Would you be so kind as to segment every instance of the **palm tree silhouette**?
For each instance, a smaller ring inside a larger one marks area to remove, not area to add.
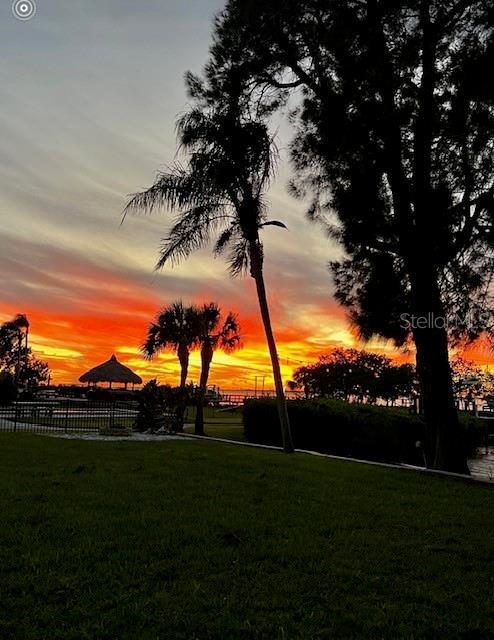
[[[198,309],[197,322],[199,340],[201,347],[201,370],[197,403],[197,409],[195,423],[195,434],[204,435],[204,403],[211,364],[215,350],[219,349],[227,353],[231,353],[240,347],[239,326],[236,315],[231,312],[223,320],[220,307],[216,303],[212,302]]]
[[[194,347],[198,346],[197,321],[197,311],[195,307],[185,307],[182,301],[176,301],[165,307],[159,312],[154,322],[150,324],[145,341],[141,347],[141,351],[147,359],[151,359],[164,350],[170,350],[176,353],[180,364],[180,388],[184,390],[187,380],[190,352]]]
[[[178,211],[178,216],[167,237],[163,239],[157,269],[186,258],[194,251],[202,247],[215,237],[215,254],[227,253],[231,275],[236,276],[249,270],[255,282],[260,310],[270,354],[285,452],[293,452],[293,447],[279,360],[272,328],[263,271],[264,253],[260,233],[265,227],[272,225],[286,228],[283,223],[267,219],[266,191],[274,174],[276,162],[276,147],[265,123],[250,115],[250,110],[241,107],[242,97],[239,89],[239,96],[230,96],[224,109],[212,105],[204,96],[198,107],[193,108],[177,121],[177,134],[186,164],[174,163],[167,172],[159,172],[151,188],[131,196],[123,214],[130,212],[151,212],[158,207]],[[194,93],[198,93],[197,83],[194,79]]]

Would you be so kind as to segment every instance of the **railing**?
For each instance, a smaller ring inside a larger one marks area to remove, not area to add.
[[[485,450],[485,454],[489,454],[490,447],[494,439],[494,408],[492,402],[488,402],[479,406],[474,402],[474,413],[477,418],[484,421],[484,441],[483,445]]]
[[[106,402],[92,402],[68,399],[57,401],[29,402],[17,402],[5,407],[0,407],[0,432],[30,432],[41,433],[45,432],[62,433],[101,431],[116,429],[132,429],[137,415],[137,403],[124,401]]]
[[[235,395],[222,395],[216,400],[211,401],[210,403],[212,406],[225,407],[225,408],[230,407],[234,407],[243,406],[244,400],[245,402],[246,397],[241,395]]]
[[[215,398],[206,398],[211,406],[230,407],[236,407],[243,406],[245,400],[249,399],[276,398],[274,392],[266,392],[262,393],[258,392],[257,395],[253,392],[252,394],[222,394]]]

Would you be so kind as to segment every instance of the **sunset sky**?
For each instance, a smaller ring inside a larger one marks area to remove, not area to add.
[[[231,356],[216,355],[210,382],[228,388],[253,388],[255,376],[266,375],[266,387],[271,387],[270,369],[251,278],[230,280],[223,262],[206,249],[176,269],[153,273],[160,237],[165,235],[170,218],[165,214],[129,219],[119,226],[127,194],[150,185],[158,168],[173,161],[175,150],[174,124],[176,116],[188,106],[182,78],[186,70],[200,71],[206,59],[213,15],[223,6],[221,0],[146,0],[137,3],[126,0],[38,0],[36,17],[24,22],[13,17],[10,2],[3,2],[0,9],[0,39],[2,98],[0,105],[0,277],[1,281],[0,322],[18,313],[26,313],[31,321],[32,346],[38,356],[49,362],[55,383],[74,382],[87,369],[115,354],[147,380],[156,376],[163,382],[176,382],[176,358],[169,353],[152,363],[144,362],[137,351],[148,324],[160,306],[179,298],[189,301],[216,301],[225,309],[239,313],[245,349]],[[290,378],[293,369],[335,346],[355,344],[345,314],[333,300],[331,282],[326,265],[339,251],[318,228],[304,220],[305,203],[293,200],[285,191],[291,168],[282,161],[279,177],[270,194],[273,216],[286,222],[289,232],[274,228],[265,232],[267,285],[285,378]],[[289,127],[280,119],[278,142],[282,151],[289,139]],[[190,378],[197,381],[198,358],[194,355]]]

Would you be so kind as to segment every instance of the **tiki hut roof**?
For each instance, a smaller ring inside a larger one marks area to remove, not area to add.
[[[83,383],[97,383],[101,382],[116,383],[127,383],[140,384],[142,383],[142,379],[130,369],[119,362],[113,354],[109,361],[107,361],[93,368],[79,378],[79,381]]]

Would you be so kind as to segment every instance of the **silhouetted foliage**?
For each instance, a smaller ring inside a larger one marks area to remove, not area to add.
[[[9,321],[0,325],[0,359],[3,361],[16,348],[19,338],[19,332],[18,328],[14,323]]]
[[[391,364],[383,369],[378,378],[375,391],[376,397],[380,398],[393,405],[399,398],[409,398],[417,392],[418,388],[415,367],[409,364],[395,365]]]
[[[33,356],[32,352],[29,348],[24,366],[21,368],[19,376],[19,383],[26,388],[33,391],[40,385],[48,382],[50,375],[49,365],[45,362]]]
[[[185,306],[182,301],[176,301],[165,307],[159,312],[155,320],[149,327],[146,339],[141,348],[142,353],[148,358],[153,358],[164,350],[170,350],[176,352],[181,368],[180,387],[185,388],[187,381],[190,352],[198,344],[197,312],[194,306]]]
[[[42,383],[46,383],[50,375],[50,370],[48,364],[34,356],[31,349],[27,345],[27,331],[29,327],[29,323],[25,315],[19,314],[12,320],[0,325],[0,371],[11,374],[16,385],[24,387],[26,391],[32,392]]]
[[[298,177],[293,187],[297,195],[313,194],[310,218],[323,222],[328,233],[343,245],[349,258],[331,264],[339,301],[350,309],[350,316],[365,338],[378,334],[402,344],[413,337],[417,353],[417,365],[427,425],[426,451],[429,466],[468,473],[462,448],[448,360],[448,338],[474,340],[483,330],[492,331],[490,279],[493,265],[494,123],[492,70],[494,62],[493,5],[482,0],[296,0],[230,0],[216,25],[214,52],[216,59],[221,51],[224,69],[229,68],[229,48],[243,49],[242,62],[253,83],[270,95],[277,91],[280,102],[295,87],[301,99],[293,117],[298,129],[291,150]],[[449,326],[416,326],[404,321],[401,314],[448,319]]]
[[[451,365],[453,384],[456,397],[470,401],[489,398],[494,394],[494,375],[489,371],[483,370],[473,362],[465,359],[458,355],[451,360]]]
[[[172,387],[165,385],[161,385],[154,379],[145,384],[143,388],[138,392],[138,398],[139,406],[134,428],[137,432],[144,432],[146,431],[155,432],[161,429],[167,431],[181,431],[183,428],[183,414],[182,407],[187,405],[191,400],[193,394],[191,388]]]
[[[316,363],[297,369],[294,374],[294,381],[304,390],[307,397],[329,397],[373,403],[378,399],[393,402],[400,397],[409,397],[413,391],[415,372],[411,365],[394,365],[388,357],[381,355],[353,349],[344,349],[340,348],[333,350],[330,354],[321,356]]]
[[[143,386],[138,396],[139,406],[134,428],[137,432],[142,432],[150,430],[154,430],[165,410],[166,406],[164,395],[156,380],[151,380]]]
[[[264,253],[261,233],[267,226],[284,227],[282,222],[268,219],[265,194],[275,172],[276,148],[262,113],[252,101],[251,87],[241,65],[236,62],[242,54],[242,50],[230,48],[229,54],[232,61],[225,70],[222,52],[214,53],[205,71],[205,81],[188,73],[187,82],[193,106],[177,123],[179,146],[184,163],[176,163],[166,171],[159,173],[152,187],[132,196],[124,212],[150,212],[157,208],[165,208],[177,212],[175,223],[163,241],[157,268],[176,263],[210,242],[214,242],[214,253],[227,256],[232,276],[249,272],[256,284],[257,293],[271,359],[279,409],[279,414],[286,452],[292,451],[287,410],[278,356],[271,324],[263,273]]]
[[[350,403],[334,399],[290,400],[288,404],[295,445],[298,448],[357,458],[423,466],[423,445],[425,434],[425,425],[422,417],[409,413],[406,409]],[[273,426],[276,410],[275,403],[269,399],[250,399],[245,402],[243,417],[245,435],[248,442],[277,446],[281,444],[279,432]],[[461,442],[465,457],[472,457],[482,442],[483,426],[472,415],[461,414]]]
[[[204,421],[203,412],[209,374],[214,352],[219,349],[226,353],[231,353],[240,347],[240,329],[236,315],[231,312],[223,319],[220,307],[215,303],[211,302],[198,307],[196,317],[201,356],[201,369],[197,401],[197,409],[195,421],[195,433],[199,435],[204,434]]]
[[[17,387],[13,376],[11,373],[3,371],[4,372],[0,372],[0,406],[7,406],[11,404],[16,400],[17,396]]]
[[[201,306],[195,305],[185,305],[181,300],[171,304],[160,311],[155,322],[150,325],[145,343],[141,349],[147,358],[153,357],[162,350],[167,348],[176,351],[181,365],[181,388],[185,390],[190,353],[194,348],[199,348],[201,353],[201,370],[198,390],[195,394],[195,401],[197,408],[195,423],[195,432],[199,435],[204,434],[203,408],[211,364],[214,352],[218,348],[226,352],[231,352],[238,348],[240,343],[239,328],[236,316],[230,312],[225,319],[221,317],[221,310],[217,304],[212,302]],[[186,410],[184,401],[182,410]]]

